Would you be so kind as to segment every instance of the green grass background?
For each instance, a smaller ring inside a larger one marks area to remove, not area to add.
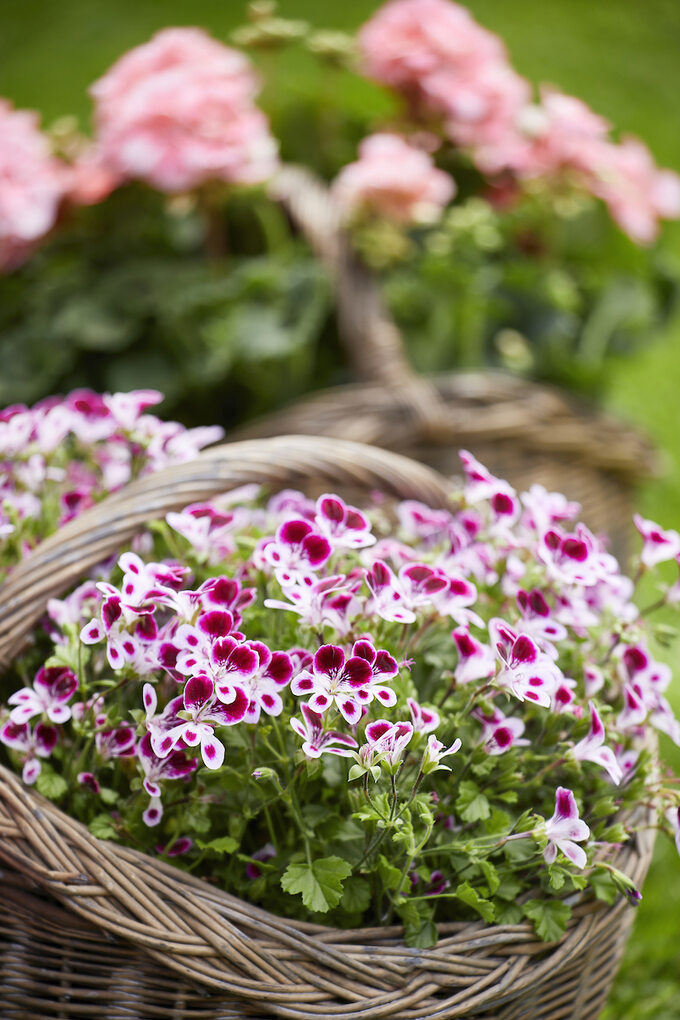
[[[584,99],[621,129],[645,138],[661,164],[680,170],[680,0],[470,0],[468,5],[479,21],[504,36],[517,69],[535,81],[549,81]],[[243,20],[244,5],[238,0],[52,0],[5,0],[0,38],[0,95],[9,97],[19,106],[40,109],[46,121],[67,113],[77,113],[85,126],[90,115],[86,89],[124,50],[147,39],[157,28],[174,24],[199,24],[221,37]],[[626,958],[607,1011],[606,1020],[679,1020],[680,1008],[680,862],[673,846],[663,838],[659,843]],[[605,400],[611,408],[638,424],[662,450],[663,475],[647,483],[639,494],[639,510],[667,525],[680,528],[680,317],[652,345],[612,365]],[[279,10],[284,16],[305,18],[320,26],[353,29],[379,6],[371,0],[282,0]],[[279,83],[287,96],[308,88],[313,66],[299,56],[285,60]],[[369,85],[349,82],[350,99],[359,106],[375,94]],[[680,224],[666,228],[664,242],[680,263]],[[680,751],[663,739],[663,750],[669,762],[680,775]],[[671,698],[680,712],[680,674]]]

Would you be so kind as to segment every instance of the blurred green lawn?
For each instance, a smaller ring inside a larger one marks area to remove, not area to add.
[[[468,5],[479,21],[504,36],[517,69],[536,81],[548,81],[580,96],[622,130],[637,133],[648,142],[660,163],[680,170],[680,134],[677,109],[680,92],[680,0],[481,0],[470,0]],[[243,19],[244,4],[236,0],[100,0],[5,0],[0,53],[0,93],[20,106],[40,109],[47,121],[66,113],[77,113],[86,125],[90,109],[84,89],[124,50],[147,39],[158,28],[172,24],[200,24],[222,37]],[[680,860],[669,841],[661,839],[628,952],[606,1020],[677,1020],[680,1016],[680,910]],[[668,526],[680,527],[680,318],[652,346],[612,366],[607,404],[647,432],[663,453],[664,476],[647,483],[638,498],[640,511]],[[302,17],[325,27],[353,28],[379,6],[371,0],[345,0],[340,4],[303,0],[282,0],[279,11],[285,16]],[[298,57],[285,63],[285,92],[304,88],[313,69]],[[680,225],[666,229],[666,245],[680,262]],[[664,739],[662,747],[669,763],[680,773],[680,751]],[[357,83],[355,101],[362,103],[366,86]],[[680,712],[680,676],[673,699]]]

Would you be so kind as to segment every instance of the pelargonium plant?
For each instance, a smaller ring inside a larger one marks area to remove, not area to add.
[[[680,600],[677,583],[644,611],[632,602],[637,579],[663,561],[680,560],[680,537],[638,517],[643,543],[634,581],[623,575],[602,541],[577,520],[580,506],[537,485],[521,495],[464,452],[465,485],[447,509],[377,500],[364,511],[329,493],[314,500],[290,489],[267,499],[250,486],[166,516],[137,537],[133,547],[63,598],[49,602],[45,627],[51,647],[38,640],[19,667],[21,687],[7,699],[0,740],[23,777],[100,836],[142,848],[279,914],[353,927],[402,921],[408,943],[425,947],[436,942],[438,921],[478,918],[508,924],[531,918],[540,937],[551,941],[563,933],[576,894],[588,887],[609,903],[621,891],[635,904],[641,893],[617,866],[618,852],[655,807],[660,823],[680,840],[680,795],[655,758],[655,730],[680,743],[680,727],[665,696],[671,669],[653,655],[647,618],[653,609]]]
[[[105,496],[138,477],[169,465],[193,459],[204,446],[221,438],[224,432],[219,426],[187,429],[177,422],[164,421],[147,411],[164,399],[159,391],[149,390],[99,394],[87,389],[77,389],[62,398],[53,396],[31,407],[16,404],[0,411],[0,578],[37,543]]]
[[[423,373],[490,364],[584,390],[606,387],[608,355],[628,352],[665,323],[678,297],[678,271],[672,259],[657,246],[663,221],[680,218],[680,176],[658,166],[643,140],[619,134],[606,119],[556,86],[529,82],[515,70],[503,40],[450,0],[388,0],[351,36],[280,17],[271,2],[250,4],[247,22],[226,43],[195,27],[166,27],[122,55],[91,84],[91,130],[83,132],[68,114],[40,131],[38,116],[0,97],[0,342],[6,350],[0,402],[33,401],[81,376],[97,389],[116,390],[139,378],[166,392],[173,414],[188,422],[215,420],[231,427],[311,391],[346,380],[350,366],[337,341],[343,317],[329,318],[330,277],[298,221],[282,210],[279,148],[286,163],[302,165],[329,181],[338,215],[367,265],[379,271],[386,303],[405,339],[413,366]],[[289,76],[290,63],[274,64],[285,46],[304,47],[305,74]],[[307,207],[301,183],[297,212]]]

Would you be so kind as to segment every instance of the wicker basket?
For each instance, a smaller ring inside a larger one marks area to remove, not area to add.
[[[280,412],[233,432],[230,438],[238,439],[297,433],[340,437],[381,446],[418,459],[449,477],[459,472],[458,449],[469,448],[484,464],[523,491],[536,481],[582,502],[584,520],[596,531],[609,534],[614,552],[625,557],[636,482],[654,469],[652,449],[632,428],[558,390],[499,372],[451,373],[430,379],[418,375],[408,361],[402,336],[383,305],[377,279],[353,253],[342,230],[339,212],[326,186],[305,169],[287,165],[275,179],[270,192],[284,206],[297,228],[329,271],[334,284],[339,331],[358,384],[340,387],[313,395]]]
[[[284,1017],[293,1020],[443,1020],[466,1017],[482,1020],[595,1020],[607,996],[634,914],[623,901],[609,907],[584,897],[577,899],[567,933],[558,944],[537,943],[528,924],[488,927],[481,922],[442,924],[436,949],[407,949],[397,927],[345,931],[279,918],[134,850],[99,840],[3,768],[0,786],[0,941],[4,942],[0,963],[1,1014],[7,1020],[90,1017],[99,1020],[235,1020],[240,1017]],[[0,662],[8,665],[25,641],[50,596],[59,593],[128,540],[148,519],[247,482],[258,481],[276,489],[283,486],[379,489],[400,497],[417,497],[437,507],[446,504],[450,483],[424,466],[386,451],[335,440],[286,437],[219,447],[192,461],[136,482],[64,527],[19,565],[0,592]],[[654,833],[645,827],[624,848],[616,862],[640,885],[650,861]]]

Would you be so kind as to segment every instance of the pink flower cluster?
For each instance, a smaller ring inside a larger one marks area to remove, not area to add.
[[[631,601],[633,588],[598,538],[575,520],[580,507],[538,486],[522,494],[462,450],[464,486],[451,508],[434,510],[412,499],[397,507],[402,533],[375,538],[371,515],[327,492],[315,500],[289,490],[258,506],[251,486],[166,517],[175,534],[169,548],[185,542],[187,558],[151,560],[145,536],[93,580],[48,605],[51,633],[67,666],[48,665],[10,699],[0,726],[0,739],[19,763],[27,783],[39,781],[44,759],[77,760],[79,798],[110,798],[109,778],[128,785],[136,816],[152,829],[184,802],[208,805],[223,801],[219,776],[272,784],[277,798],[297,777],[333,775],[338,799],[351,796],[337,778],[338,759],[348,759],[346,781],[363,780],[365,803],[375,809],[370,787],[387,777],[394,803],[406,775],[411,788],[402,807],[417,803],[422,781],[437,775],[436,797],[446,802],[437,820],[460,830],[451,812],[484,811],[494,791],[474,802],[477,775],[518,768],[533,791],[517,812],[542,812],[526,832],[509,831],[502,841],[533,838],[549,866],[561,855],[578,868],[586,866],[590,827],[580,818],[573,790],[559,784],[563,774],[576,780],[579,804],[613,791],[624,800],[633,774],[645,767],[638,747],[650,726],[680,744],[680,726],[666,697],[671,669],[654,658],[642,636],[641,619]],[[680,558],[680,536],[639,517],[643,567]],[[137,423],[150,394],[135,394],[124,400],[105,399],[121,421]],[[462,749],[472,768],[465,783],[444,786],[449,760]],[[71,754],[72,730],[88,747],[89,760]],[[545,786],[533,786],[533,765],[540,776],[555,770]],[[676,797],[666,789],[663,810],[672,811]],[[89,427],[105,427],[93,412]],[[385,525],[386,506],[374,518]],[[325,770],[317,761],[331,754]]]
[[[213,180],[247,185],[265,180],[276,170],[276,147],[265,118],[253,103],[259,85],[246,56],[212,39],[208,34],[197,28],[171,28],[160,31],[147,43],[128,52],[90,89],[95,103],[96,141],[103,165],[124,179],[140,179],[165,192],[189,191]]]
[[[2,539],[10,539],[18,526],[22,542],[22,521],[27,526],[33,521],[38,534],[24,540],[31,541],[43,537],[57,526],[77,516],[105,494],[116,490],[138,475],[152,472],[168,465],[193,459],[205,445],[217,441],[224,433],[220,427],[186,429],[177,422],[165,422],[147,411],[163,399],[163,395],[156,390],[140,390],[124,393],[100,394],[81,388],[63,398],[50,397],[33,406],[13,405],[0,412],[0,555],[2,551]],[[11,565],[0,558],[0,570]],[[56,517],[51,517],[56,502]]]
[[[530,86],[510,66],[502,41],[477,23],[463,6],[443,0],[390,0],[361,30],[358,38],[365,74],[402,92],[417,111],[444,116],[447,134],[458,144],[469,146],[492,142],[502,134],[530,99]]]
[[[6,100],[0,100],[0,271],[9,271],[22,263],[30,254],[36,245],[52,228],[57,220],[60,204],[68,189],[68,168],[53,156],[48,138],[40,132],[38,115],[32,112],[14,110]]]
[[[648,244],[657,236],[659,220],[680,218],[680,176],[657,168],[647,147],[635,137],[612,142],[609,122],[589,109],[583,101],[547,87],[540,88],[540,103],[533,103],[531,86],[511,68],[502,40],[476,23],[465,8],[448,0],[389,0],[358,33],[364,73],[402,93],[418,117],[441,119],[447,138],[468,150],[482,173],[494,175],[507,170],[521,179],[539,177],[569,182],[603,200],[616,223],[637,243]]]
[[[359,148],[359,160],[343,168],[335,181],[333,191],[340,207],[351,212],[366,207],[387,218],[402,222],[426,223],[436,219],[445,205],[452,199],[455,193],[455,184],[450,175],[434,167],[432,159],[426,152],[408,143],[405,139],[393,134],[376,134],[364,139]]]

